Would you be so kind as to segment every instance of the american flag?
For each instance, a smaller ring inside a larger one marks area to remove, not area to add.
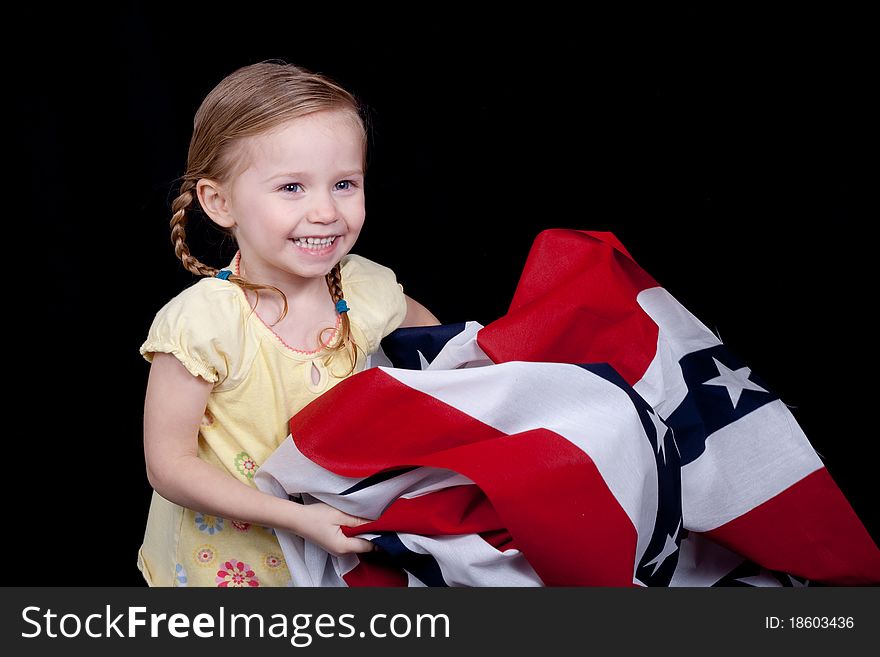
[[[295,586],[748,586],[859,585],[880,583],[880,552],[784,403],[709,330],[640,267],[613,234],[560,229],[540,232],[533,244],[508,313],[485,327],[476,322],[398,329],[383,340],[368,369],[343,381],[291,418],[290,435],[260,469],[254,480],[262,490],[307,504],[317,500],[374,522],[344,532],[371,540],[383,548],[375,553],[337,557],[294,534],[277,531]]]

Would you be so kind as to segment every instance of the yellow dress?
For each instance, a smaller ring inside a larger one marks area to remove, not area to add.
[[[193,374],[214,383],[198,438],[198,456],[253,487],[253,474],[289,433],[288,422],[292,416],[319,395],[342,380],[350,365],[346,352],[336,353],[325,368],[321,358],[323,351],[305,352],[289,347],[255,314],[239,286],[217,278],[204,278],[180,293],[159,311],[139,352],[150,362],[155,352],[172,353]],[[138,554],[138,566],[149,586],[287,586],[291,578],[273,530],[268,528],[212,516],[173,503],[153,492],[144,540]],[[377,350],[381,339],[401,324],[407,311],[403,290],[392,270],[353,253],[341,259],[342,285],[353,338],[369,355]],[[355,373],[366,368],[366,357],[359,352]],[[238,273],[239,252],[227,268]],[[313,383],[312,364],[321,375],[318,384]],[[329,344],[336,344],[338,323]]]

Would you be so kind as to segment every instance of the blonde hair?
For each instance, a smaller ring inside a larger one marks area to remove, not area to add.
[[[188,211],[196,202],[196,183],[204,177],[224,184],[243,167],[241,149],[237,148],[243,139],[263,134],[288,121],[324,110],[339,110],[349,113],[364,134],[364,171],[366,167],[367,135],[361,105],[355,97],[328,77],[280,60],[267,60],[240,68],[226,77],[206,96],[195,115],[193,132],[189,147],[186,172],[181,178],[179,194],[171,204],[171,238],[175,253],[187,270],[199,276],[215,276],[219,270],[203,263],[191,254],[186,238]],[[324,328],[318,333],[318,343],[332,353],[347,348],[351,364],[349,375],[356,367],[358,346],[353,339],[348,314],[344,312],[341,316],[338,341],[333,347],[323,341]],[[234,273],[226,279],[246,290],[255,291],[259,303],[259,290],[271,290],[281,295],[284,305],[279,321],[286,315],[288,308],[286,296],[278,287],[251,282]],[[329,292],[334,303],[343,299],[341,270],[338,262],[326,277]]]

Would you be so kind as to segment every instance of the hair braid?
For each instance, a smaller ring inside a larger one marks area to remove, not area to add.
[[[171,230],[171,240],[174,247],[175,254],[181,261],[185,269],[198,276],[214,276],[218,270],[203,263],[190,253],[189,247],[186,241],[186,233],[185,228],[187,220],[187,210],[193,203],[195,199],[194,194],[195,182],[191,180],[185,180],[181,186],[179,196],[172,202],[172,217],[170,222]]]
[[[214,277],[220,270],[205,264],[192,255],[187,244],[185,227],[187,219],[186,212],[195,200],[194,188],[196,183],[191,180],[185,180],[181,185],[180,192],[177,198],[172,203],[171,238],[175,253],[187,270],[199,276]],[[280,316],[276,323],[285,317],[288,311],[288,302],[282,291],[275,286],[252,283],[238,275],[234,274],[229,276],[227,280],[255,293],[256,301],[252,309],[254,310],[259,302],[261,289],[268,289],[276,292],[283,298],[283,308]]]
[[[334,304],[340,300],[344,299],[344,295],[341,284],[341,268],[340,263],[337,263],[327,275],[327,281],[329,290],[334,303]]]
[[[358,346],[351,334],[351,327],[347,311],[341,314],[339,333],[339,338],[336,345],[327,348],[332,352],[348,347],[351,367],[345,377],[353,372],[356,366],[357,360],[357,352]],[[343,299],[344,295],[342,287],[341,266],[338,262],[326,276],[328,288],[334,304]],[[321,336],[324,332],[322,331],[318,339],[319,344],[323,344]]]

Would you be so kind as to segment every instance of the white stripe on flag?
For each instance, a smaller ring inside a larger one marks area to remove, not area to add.
[[[424,371],[380,368],[386,373],[414,389],[421,391],[506,434],[514,434],[536,429],[547,429],[565,438],[589,455],[612,493],[627,514],[638,533],[636,564],[641,558],[652,534],[657,511],[657,476],[655,456],[633,404],[626,392],[591,372],[570,364],[514,361],[470,370]],[[633,477],[634,472],[646,473],[642,478]]]
[[[775,400],[716,431],[707,438],[705,452],[693,462],[682,467],[682,512],[684,526],[693,531],[709,531],[747,513],[823,466],[803,432],[781,400]]]
[[[444,580],[449,586],[486,587],[496,586],[510,587],[544,586],[541,580],[519,550],[511,549],[502,552],[496,549],[479,536],[471,534],[430,537],[421,535],[401,533],[397,535],[403,544],[414,553],[429,554],[436,560]]]
[[[416,486],[399,496],[403,499],[412,499],[434,491],[461,485],[474,485],[474,482],[468,478],[452,471],[438,468],[418,468],[425,473],[431,473],[431,476],[425,476],[418,487]]]
[[[668,418],[689,392],[678,361],[688,353],[720,345],[721,341],[692,314],[662,287],[645,289],[637,296],[637,302],[659,327],[658,343],[655,356],[641,378],[633,387],[655,410],[664,419]]]
[[[363,478],[351,478],[338,475],[323,468],[301,453],[292,437],[288,436],[264,463],[255,475],[254,481],[260,489],[286,499],[288,493],[308,491],[313,497],[347,513],[372,520],[378,519],[388,504],[399,497],[406,498],[418,497],[429,492],[451,486],[473,484],[471,480],[464,476],[445,469],[421,467],[397,475],[346,495],[338,494],[362,482]]]

